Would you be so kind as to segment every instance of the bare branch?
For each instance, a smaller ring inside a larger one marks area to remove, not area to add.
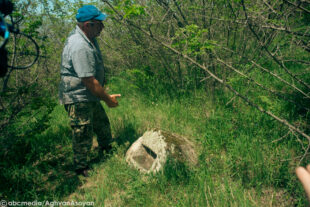
[[[288,133],[283,136],[277,139],[272,141],[271,143],[274,143],[282,140],[286,138],[286,136],[287,138],[291,131],[292,130],[290,130],[287,132]]]
[[[283,27],[279,27],[272,25],[264,25],[260,27],[265,28],[281,31],[283,31],[289,34],[292,34],[298,36],[306,37],[310,37],[310,34],[303,33],[297,32],[295,32]]]
[[[291,59],[288,59],[284,60],[281,61],[285,62],[294,62],[303,64],[310,65],[310,62],[302,60],[295,60]]]
[[[290,83],[282,78],[277,74],[273,72],[266,68],[265,68],[256,62],[247,58],[247,57],[242,56],[238,56],[241,58],[245,58],[260,69],[261,70],[264,72],[265,72],[279,80],[281,82],[289,86],[299,92],[307,98],[310,98],[310,96],[306,93],[294,85]],[[221,46],[217,44],[215,45],[219,46],[224,49],[236,54],[236,52],[229,49],[225,47]],[[290,61],[292,61],[291,59]],[[297,75],[299,75],[298,73]]]
[[[310,14],[310,11],[307,9],[303,7],[299,4],[298,5],[294,3],[287,0],[283,0],[289,4],[294,6],[309,14]],[[307,2],[307,3],[309,2],[305,1],[303,2]]]
[[[283,69],[284,69],[287,74],[288,74],[297,81],[306,87],[310,90],[310,86],[306,83],[297,77],[298,76],[292,73],[274,56],[268,49],[261,41],[259,36],[258,35],[255,31],[251,23],[250,22],[250,18],[249,20],[248,16],[244,2],[244,0],[241,0],[241,3],[243,7],[244,13],[245,11],[245,16],[247,20],[248,25],[250,30],[254,35],[258,41],[260,45],[274,61]]]
[[[306,0],[299,0],[303,3],[305,3],[310,4],[310,1]]]
[[[274,10],[272,6],[265,0],[263,0],[264,4],[267,5],[268,8],[273,12],[277,14],[278,14],[278,12]]]
[[[282,78],[278,75],[265,68],[253,61],[250,61],[260,69],[265,72],[266,72],[280,80],[282,82],[290,86],[305,96],[305,97],[310,98],[309,95],[308,95],[300,89],[295,86],[296,85],[291,84]]]
[[[288,101],[292,103],[297,104],[295,100],[293,100],[289,99],[282,94],[278,91],[276,91],[272,89],[268,88],[254,80],[254,79],[246,75],[232,66],[233,65],[228,64],[219,58],[216,58],[216,60],[230,69],[240,75],[244,77],[256,85],[265,90],[271,93]],[[301,106],[302,107],[304,108],[305,107]],[[306,93],[305,95],[307,95]]]
[[[209,69],[197,62],[195,60],[172,47],[164,42],[160,41],[159,39],[154,36],[152,36],[146,31],[129,20],[126,20],[127,23],[142,32],[153,40],[157,42],[173,52],[181,56],[188,61],[200,68],[204,70],[214,79],[218,82],[222,84],[228,89],[232,92],[239,97],[249,105],[255,108],[261,112],[271,117],[299,134],[304,137],[308,139],[310,142],[310,136],[306,134],[302,131],[288,122],[288,121],[279,117],[275,115],[271,112],[267,110],[264,109],[258,105],[254,103],[234,89],[234,88],[221,79],[209,70]],[[110,7],[113,5],[109,4],[107,0],[101,0],[107,3]],[[122,23],[124,22],[120,21],[118,22]]]
[[[186,23],[184,24],[188,24],[187,20],[180,7],[177,1],[175,0],[173,0],[173,1],[179,12],[182,17],[184,22]]]
[[[184,26],[183,22],[181,22],[177,15],[172,10],[169,6],[168,3],[167,3],[162,0],[156,0],[159,5],[172,15],[177,22],[180,27],[184,27]]]

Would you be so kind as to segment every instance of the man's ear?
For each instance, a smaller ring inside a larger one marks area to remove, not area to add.
[[[89,26],[88,22],[83,22],[82,26],[83,28],[84,29],[89,27]]]

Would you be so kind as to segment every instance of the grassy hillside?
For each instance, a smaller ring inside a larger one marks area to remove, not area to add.
[[[137,89],[129,82],[119,77],[111,80],[110,93],[122,93],[119,107],[112,109],[105,107],[111,121],[113,137],[115,141],[113,151],[101,160],[97,159],[97,155],[94,149],[91,154],[91,159],[93,170],[90,178],[77,177],[73,172],[72,162],[71,133],[67,116],[62,106],[57,104],[50,116],[47,127],[28,136],[21,143],[26,144],[28,150],[16,156],[25,158],[23,162],[12,160],[6,169],[2,169],[1,178],[8,184],[2,185],[1,196],[8,200],[26,200],[91,201],[95,202],[95,206],[294,206],[305,206],[304,193],[294,174],[294,169],[299,163],[301,147],[296,139],[287,135],[287,129],[259,112],[245,105],[237,99],[232,100],[224,94],[215,99],[209,97],[207,91],[196,91],[189,95],[185,95],[172,98],[166,95],[158,95],[155,100]],[[181,134],[189,138],[194,142],[199,155],[199,167],[190,168],[170,160],[162,172],[152,175],[144,175],[126,164],[124,157],[129,146],[148,129],[154,127]]]

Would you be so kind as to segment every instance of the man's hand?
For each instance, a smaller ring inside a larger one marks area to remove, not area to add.
[[[114,94],[110,95],[110,100],[106,102],[108,106],[108,107],[112,108],[113,107],[117,107],[118,106],[118,102],[116,98],[121,97],[121,94]]]
[[[116,98],[120,97],[121,95],[122,94],[117,94],[109,95],[105,90],[94,76],[90,76],[92,77],[86,77],[82,78],[82,82],[91,93],[105,102],[108,106],[109,107],[114,107],[118,106],[118,102]]]
[[[310,165],[308,165],[306,169],[302,167],[300,167],[296,168],[296,174],[299,179],[300,180],[307,195],[309,202],[310,200]]]

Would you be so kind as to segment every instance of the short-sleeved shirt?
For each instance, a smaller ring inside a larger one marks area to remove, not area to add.
[[[102,57],[97,41],[95,39],[92,43],[78,26],[70,33],[70,34],[65,44],[62,55],[61,64],[61,72],[60,70],[61,77],[59,89],[59,96],[61,104],[70,104],[80,102],[87,102],[100,101],[100,99],[93,95],[86,87],[82,82],[82,77],[89,77],[94,76],[99,82],[103,87],[104,83],[104,67]]]

